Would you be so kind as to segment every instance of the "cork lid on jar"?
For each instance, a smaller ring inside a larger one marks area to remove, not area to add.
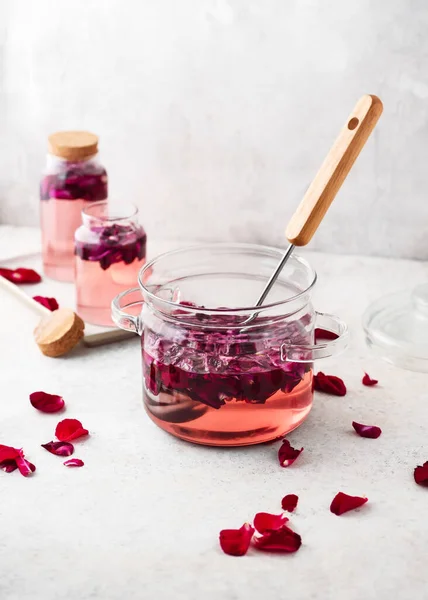
[[[48,138],[49,153],[67,160],[74,161],[84,160],[96,154],[98,150],[98,136],[92,133],[85,131],[62,131],[51,134]]]

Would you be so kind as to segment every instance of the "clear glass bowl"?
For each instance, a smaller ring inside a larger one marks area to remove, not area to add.
[[[269,296],[269,304],[257,309],[257,315],[248,325],[244,322],[256,312],[253,305],[281,257],[280,250],[254,245],[236,244],[216,244],[185,249],[165,254],[148,263],[139,273],[139,287],[119,295],[112,303],[113,320],[121,327],[138,332],[141,336],[143,380],[143,397],[147,413],[156,424],[173,435],[196,443],[221,446],[236,446],[266,442],[285,434],[301,424],[309,414],[313,399],[313,360],[335,354],[346,346],[347,328],[338,318],[314,312],[310,299],[317,275],[306,261],[294,255],[288,262]],[[330,330],[339,336],[337,340],[314,344],[314,326]]]

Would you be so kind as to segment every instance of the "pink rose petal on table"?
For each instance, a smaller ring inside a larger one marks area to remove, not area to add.
[[[41,391],[37,391],[39,392],[34,392],[29,396],[32,406],[38,410],[42,412],[49,413],[54,413],[64,409],[65,403],[62,397],[58,395],[51,394]]]
[[[289,512],[293,512],[295,509],[298,503],[298,496],[294,494],[289,494],[285,496],[284,496],[281,503],[282,507],[282,509]]]
[[[219,536],[219,543],[224,553],[233,556],[242,556],[246,554],[250,545],[252,537],[254,533],[254,529],[249,523],[245,523],[240,529],[221,530]]]
[[[61,441],[71,441],[80,437],[85,436],[89,434],[88,430],[83,428],[82,424],[79,420],[75,419],[63,419],[57,426],[55,432],[56,437]]]
[[[2,469],[9,474],[18,468],[22,475],[27,476],[36,470],[35,466],[27,460],[26,460],[22,449],[18,449],[8,446],[0,445],[0,469]]]
[[[349,511],[356,509],[365,504],[369,499],[365,497],[351,496],[346,494],[340,491],[334,498],[330,506],[330,511],[336,515],[339,516]]]
[[[40,445],[44,448],[49,452],[55,455],[65,457],[72,455],[74,451],[74,446],[69,442],[65,442],[61,441],[57,442],[52,441],[45,444]]]
[[[382,431],[378,426],[374,426],[361,424],[354,421],[353,420],[352,425],[357,434],[362,437],[366,438],[377,439],[381,435]]]
[[[417,466],[414,470],[414,476],[415,482],[419,485],[424,486],[428,486],[428,461],[421,466]]]
[[[68,467],[80,467],[84,466],[84,462],[81,459],[75,458],[65,461],[63,464]]]
[[[280,552],[289,553],[296,552],[300,547],[302,542],[301,540],[301,536],[292,530],[287,525],[283,525],[280,529],[266,532],[266,533],[259,537],[254,537],[253,542],[254,546],[259,550],[269,552]]]
[[[314,333],[315,339],[315,343],[316,343],[323,340],[334,340],[338,338],[339,336],[335,333],[331,331],[323,329],[324,328],[315,328]]]
[[[52,297],[37,296],[33,296],[33,300],[34,300],[43,306],[51,311],[54,311],[58,309],[59,305],[56,299]]]
[[[362,381],[363,385],[368,386],[373,386],[378,384],[378,380],[372,379],[366,372],[364,376],[362,379]]]
[[[254,526],[257,531],[262,534],[266,532],[280,529],[289,519],[285,516],[281,514],[278,515],[262,512],[255,514],[254,521]]]
[[[287,467],[293,464],[298,457],[300,455],[304,448],[302,448],[299,450],[292,447],[289,441],[285,439],[282,445],[278,451],[278,456],[279,462],[282,467]]]
[[[327,375],[319,371],[314,377],[314,389],[318,391],[333,395],[342,396],[346,395],[347,390],[343,380],[338,377],[331,375]]]
[[[0,268],[0,275],[9,281],[16,284],[33,283],[37,283],[41,281],[41,276],[35,271],[31,269],[23,268],[12,269],[4,268]]]

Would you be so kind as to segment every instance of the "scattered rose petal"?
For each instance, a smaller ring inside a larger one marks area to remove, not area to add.
[[[253,542],[255,547],[260,550],[270,552],[284,552],[288,553],[295,552],[300,548],[302,542],[300,536],[286,525],[283,526],[283,527],[277,530],[267,532],[263,535],[259,537],[255,537]]]
[[[333,395],[342,396],[346,395],[347,390],[343,380],[338,377],[331,375],[326,375],[320,371],[318,374],[314,375],[314,386],[315,390]]]
[[[36,469],[35,465],[31,463],[22,456],[16,459],[16,464],[21,474],[26,477],[35,471]]]
[[[377,439],[381,435],[382,431],[378,426],[373,426],[361,424],[354,421],[352,425],[357,434],[365,438]]]
[[[323,329],[324,328],[315,328],[314,334],[315,336],[315,344],[319,341],[326,340],[334,340],[338,338],[339,336],[335,333],[331,331]]]
[[[74,451],[74,446],[69,442],[65,442],[61,441],[57,442],[52,441],[45,444],[40,445],[54,455],[66,457],[72,455]]]
[[[363,385],[368,386],[373,386],[378,384],[378,380],[372,379],[366,372],[362,380]]]
[[[88,430],[84,429],[81,422],[76,419],[63,419],[57,426],[55,432],[56,437],[61,441],[71,441],[80,437],[85,436],[89,434]]]
[[[279,530],[289,519],[285,516],[281,514],[278,515],[262,512],[255,514],[254,523],[254,527],[259,533],[263,534],[268,531]]]
[[[80,467],[84,466],[84,462],[81,459],[75,458],[65,461],[63,464],[68,467]]]
[[[29,396],[32,406],[38,410],[42,412],[49,413],[54,413],[59,411],[63,409],[65,405],[64,401],[62,397],[58,395],[49,394],[43,391],[39,391],[33,393]]]
[[[5,268],[0,268],[0,275],[6,279],[16,284],[31,283],[37,283],[41,281],[41,276],[35,271],[31,269],[23,268],[18,268],[14,270]]]
[[[289,441],[285,439],[282,445],[278,451],[278,457],[281,467],[287,467],[293,464],[294,462],[302,452],[304,448],[302,448],[299,450],[292,447]]]
[[[37,302],[51,311],[54,311],[58,309],[59,305],[56,299],[52,297],[34,296],[33,299]]]
[[[352,496],[346,494],[340,491],[334,498],[330,506],[330,511],[336,515],[341,515],[351,510],[353,510],[361,506],[367,502],[368,498],[364,497]]]
[[[220,531],[219,538],[220,545],[224,553],[234,556],[241,556],[246,554],[250,545],[252,537],[254,533],[254,529],[250,524],[246,523],[239,529],[232,530],[234,529]]]
[[[282,500],[282,509],[289,512],[293,512],[295,509],[298,503],[298,496],[294,494],[287,494]]]
[[[428,461],[423,464],[423,466],[417,466],[414,470],[414,477],[415,481],[418,485],[427,486],[428,486]]]
[[[18,449],[0,444],[0,469],[3,469],[6,473],[10,473],[18,468],[22,475],[27,476],[36,470],[36,468],[33,464],[26,460],[22,449]]]

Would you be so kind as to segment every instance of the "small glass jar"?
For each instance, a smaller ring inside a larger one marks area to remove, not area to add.
[[[111,316],[111,302],[116,295],[135,283],[140,269],[146,261],[146,232],[138,222],[138,210],[133,204],[125,203],[119,205],[111,204],[105,201],[89,204],[82,212],[82,225],[75,231],[75,276],[77,300],[77,313],[86,321],[97,325],[114,326]]]
[[[47,157],[47,163],[40,186],[41,212],[42,246],[44,271],[47,276],[62,281],[74,281],[74,233],[81,224],[81,214],[84,207],[93,202],[107,199],[107,172],[98,161],[98,137],[92,133],[81,131],[56,132],[48,137],[49,153]]]
[[[237,446],[267,442],[292,431],[307,418],[313,403],[313,364],[315,360],[336,354],[347,346],[347,326],[336,317],[316,312],[310,302],[317,275],[307,262],[295,255],[288,260],[269,296],[269,304],[256,308],[254,304],[283,255],[282,251],[261,246],[240,244],[212,244],[170,252],[156,258],[141,269],[138,279],[139,287],[123,293],[113,300],[112,309],[114,321],[122,328],[139,333],[141,338],[144,404],[149,417],[161,428],[178,437],[195,443],[218,446]],[[335,334],[338,339],[315,342],[314,328],[323,328]]]

